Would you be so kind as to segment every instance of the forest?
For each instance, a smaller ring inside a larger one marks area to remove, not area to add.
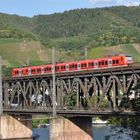
[[[116,7],[103,8],[87,9],[77,9],[69,11],[65,11],[64,13],[56,13],[49,15],[37,15],[31,18],[27,17],[24,17],[16,15],[11,15],[0,13],[0,38],[13,38],[34,40],[38,40],[44,45],[48,47],[52,47],[52,46],[65,49],[78,49],[86,46],[90,48],[92,47],[105,46],[111,46],[119,44],[134,43],[140,43],[140,19],[139,15],[140,11],[140,6],[124,7],[126,6],[120,6]]]

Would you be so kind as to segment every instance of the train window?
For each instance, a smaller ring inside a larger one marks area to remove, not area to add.
[[[45,68],[48,70],[46,71],[51,71],[51,68],[49,67]]]
[[[106,60],[105,63],[106,66],[108,64]]]
[[[72,68],[74,68],[74,64],[72,64]]]
[[[26,69],[26,72],[28,72],[28,69]]]
[[[118,64],[119,62],[119,60],[113,60],[113,64]]]
[[[65,66],[61,66],[61,68],[63,71],[66,67]]]
[[[19,74],[19,72],[17,71],[15,71],[15,74]]]
[[[82,67],[86,67],[87,66],[86,63],[84,63],[80,66]]]
[[[72,68],[76,68],[76,65],[74,64],[73,63]]]
[[[99,62],[99,67],[101,64],[101,62]]]
[[[94,62],[91,62],[87,65],[90,66],[94,66]]]
[[[59,66],[56,66],[56,70],[59,70]]]
[[[34,73],[35,73],[35,69],[32,69],[31,72]]]
[[[113,64],[116,64],[116,62],[117,61],[113,60]]]
[[[92,63],[88,63],[88,66],[92,66]]]
[[[102,61],[101,64],[104,65],[104,61]]]
[[[119,60],[116,60],[116,64],[120,63],[119,62]]]
[[[41,72],[41,69],[39,68],[38,67],[37,72]]]

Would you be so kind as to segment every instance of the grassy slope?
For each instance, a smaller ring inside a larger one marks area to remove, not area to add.
[[[38,42],[33,41],[27,42],[22,41],[23,37],[20,38],[20,40],[14,39],[0,39],[0,53],[5,61],[4,60],[4,64],[11,66],[17,66],[26,65],[29,59],[31,65],[35,65],[43,63],[51,63],[51,47],[56,47],[56,60],[60,62],[61,61],[70,61],[84,59],[84,48],[87,47],[88,49],[88,57],[91,58],[101,57],[105,55],[125,53],[134,56],[135,60],[138,61],[140,60],[139,54],[140,46],[138,45],[124,45],[127,43],[135,43],[140,42],[140,32],[139,15],[140,7],[111,7],[113,8],[93,9],[83,9],[68,11],[61,14],[55,14],[44,16],[39,15],[32,18],[22,17],[14,15],[0,14],[0,26],[2,30],[5,23],[9,24],[5,27],[8,31],[13,27],[24,30],[35,32],[37,36],[45,46],[45,47]],[[21,32],[20,34],[16,34],[17,38],[25,32]],[[110,46],[117,44],[125,44],[111,47]],[[54,37],[58,34],[57,38]]]
[[[87,47],[88,49],[88,58],[94,58],[101,57],[112,54],[120,54],[124,53],[128,55],[132,55],[136,61],[140,61],[140,44],[125,44],[131,42],[140,42],[138,40],[140,35],[139,16],[140,7],[130,7],[132,8],[124,7],[111,7],[113,8],[93,9],[84,9],[74,10],[60,14],[54,14],[46,16],[36,16],[33,18],[21,17],[14,15],[0,14],[0,19],[3,19],[0,21],[1,29],[3,30],[4,23],[8,23],[8,28],[7,26],[4,28],[9,29],[9,27],[13,26],[19,29],[27,30],[35,32],[38,35],[42,37],[40,41],[44,40],[45,41],[41,44],[45,44],[45,47],[36,41],[27,41],[15,39],[0,39],[0,54],[4,60],[4,64],[10,66],[18,66],[27,65],[28,61],[30,62],[30,65],[36,65],[44,63],[51,63],[51,47],[56,47],[56,61],[70,61],[84,59],[84,48]],[[51,38],[52,32],[55,36],[58,32],[58,36],[56,39],[54,36]],[[116,44],[120,44],[124,43],[124,45],[110,46]],[[23,32],[20,33],[23,34]]]
[[[29,61],[31,65],[46,63],[48,58],[48,53],[47,49],[41,46],[38,42],[32,41],[28,42],[24,41],[18,41],[14,39],[0,39],[0,54],[2,57],[4,64],[4,65],[13,66],[19,66],[26,65],[28,62]]]
[[[0,55],[2,56],[3,62],[4,65],[18,67],[20,66],[27,65],[28,62],[28,60],[30,65],[37,65],[41,64],[50,63],[51,61],[51,49],[43,46],[38,42],[32,41],[29,42],[16,40],[14,39],[0,39]],[[112,55],[117,54],[122,54],[131,55],[134,57],[135,61],[140,62],[140,44],[123,44],[125,45],[120,45],[108,47],[94,47],[89,50],[88,51],[88,58],[97,58],[112,54]],[[70,61],[84,59],[84,50],[76,50],[72,51],[68,50],[57,49],[56,52],[56,61],[60,62],[65,61]]]
[[[125,44],[121,45],[106,47],[96,47],[91,49],[88,54],[89,58],[96,58],[108,55],[123,54],[127,55],[131,55],[134,59],[136,62],[140,62],[140,44]]]

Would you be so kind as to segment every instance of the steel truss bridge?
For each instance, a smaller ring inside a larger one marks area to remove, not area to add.
[[[140,115],[139,107],[140,101],[140,66],[129,66],[127,67],[120,67],[105,69],[101,69],[67,73],[56,74],[56,106],[58,115],[74,115],[81,116],[104,115]],[[12,114],[51,114],[52,112],[52,85],[53,87],[52,74],[46,75],[41,75],[29,77],[11,78],[7,78],[3,79],[3,108],[5,113]]]

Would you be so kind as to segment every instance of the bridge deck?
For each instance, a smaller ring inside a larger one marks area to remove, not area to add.
[[[130,110],[119,112],[121,111],[116,112],[110,111],[105,110],[107,111],[88,110],[64,110],[61,109],[57,110],[57,115],[66,116],[90,116],[92,117],[97,115],[114,116],[140,116],[140,111],[130,111]],[[52,115],[53,111],[52,113],[52,109],[43,109],[45,110],[37,109],[4,109],[4,113],[13,114],[37,114]]]

